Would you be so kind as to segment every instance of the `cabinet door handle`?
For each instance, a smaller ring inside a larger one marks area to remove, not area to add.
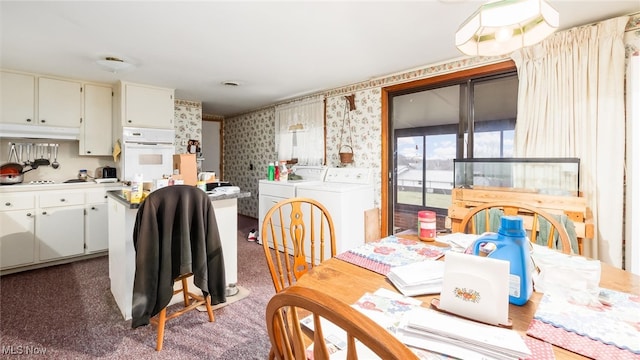
[[[92,210],[96,210],[96,208],[92,206],[91,209]]]
[[[28,217],[32,217],[32,214],[31,213],[27,213],[26,216]]]
[[[43,210],[42,215],[46,215],[47,213],[48,212],[44,211]]]
[[[65,202],[66,200],[67,199],[63,198],[59,200],[62,202]]]
[[[33,120],[29,118],[25,120],[28,122],[31,122]]]
[[[131,123],[132,123],[132,120],[129,120],[126,122]]]
[[[10,202],[6,202],[5,205],[5,206],[10,207],[12,204]]]
[[[45,119],[41,119],[41,123],[45,123],[47,121]]]

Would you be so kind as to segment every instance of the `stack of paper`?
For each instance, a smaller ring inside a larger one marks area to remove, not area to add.
[[[388,278],[401,293],[406,296],[411,296],[440,293],[442,286],[444,271],[444,262],[440,261],[430,261],[428,260],[390,268],[391,269],[387,275]]]
[[[459,252],[465,252],[474,243],[476,239],[480,237],[481,235],[461,233],[450,233],[452,234],[442,235],[438,236],[436,240],[439,242],[445,243],[450,245],[452,251]]]
[[[408,312],[412,309],[420,306],[422,302],[416,299],[405,297],[393,291],[385,289],[379,289],[374,293],[365,293],[352,307],[366,315],[388,331],[394,335],[400,322],[403,314]],[[347,335],[345,331],[323,318],[321,318],[321,324],[324,337],[327,345],[327,349],[330,355],[330,360],[343,360],[346,358],[347,346]],[[380,359],[374,352],[363,345],[360,341],[356,341],[356,345],[358,357],[362,359]],[[412,349],[421,360],[443,360],[449,358],[438,355],[431,354],[419,349]],[[312,331],[316,331],[315,330],[312,314],[300,320],[300,324]],[[307,359],[313,359],[313,343],[307,349]]]
[[[403,316],[403,320],[399,328],[400,338],[405,344],[462,359],[488,359],[511,360],[531,357],[531,353],[524,340],[516,331],[479,323],[425,308],[417,308]]]

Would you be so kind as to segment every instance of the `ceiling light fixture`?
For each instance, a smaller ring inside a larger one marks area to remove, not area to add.
[[[492,0],[483,5],[459,27],[455,37],[455,43],[459,50],[468,55],[477,56],[495,56],[507,54],[520,48],[536,44],[555,32],[559,25],[559,13],[544,0]]]
[[[106,57],[105,59],[97,60],[96,63],[108,70],[114,73],[127,69],[132,66],[132,64],[125,62],[121,59],[114,57]]]

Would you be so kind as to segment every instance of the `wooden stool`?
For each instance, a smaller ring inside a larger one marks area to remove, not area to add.
[[[165,322],[170,319],[180,316],[191,310],[192,310],[201,305],[205,305],[209,318],[209,322],[214,322],[214,316],[212,308],[210,304],[210,296],[204,297],[191,292],[189,292],[187,279],[193,275],[191,272],[180,276],[174,280],[175,282],[182,281],[182,288],[174,291],[174,295],[179,293],[183,294],[184,303],[185,307],[168,315],[166,307],[161,310],[156,319],[155,317],[149,320],[158,326],[157,341],[156,351],[162,351]]]

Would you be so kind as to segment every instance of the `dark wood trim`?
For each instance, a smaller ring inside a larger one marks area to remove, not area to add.
[[[389,99],[390,91],[386,88],[382,88],[381,97],[381,151],[382,151],[381,158],[381,210],[380,214],[381,228],[381,236],[384,237],[390,234],[388,227],[389,227],[389,175],[390,171],[389,160],[389,152],[390,148],[389,139]]]
[[[404,83],[392,85],[381,89],[381,128],[382,134],[381,153],[381,235],[386,236],[390,234],[389,223],[389,213],[390,207],[389,198],[390,164],[389,153],[391,148],[390,139],[391,136],[389,126],[389,97],[395,93],[403,92],[435,85],[441,83],[460,80],[466,78],[492,75],[516,70],[516,65],[511,59],[503,62],[436,76]]]
[[[219,136],[220,150],[220,160],[219,158],[220,166],[220,174],[216,174],[216,179],[221,180],[219,179],[224,179],[224,118],[213,117],[205,116],[203,114],[202,121],[216,122],[220,123],[220,132]],[[201,134],[204,136],[204,133]]]

